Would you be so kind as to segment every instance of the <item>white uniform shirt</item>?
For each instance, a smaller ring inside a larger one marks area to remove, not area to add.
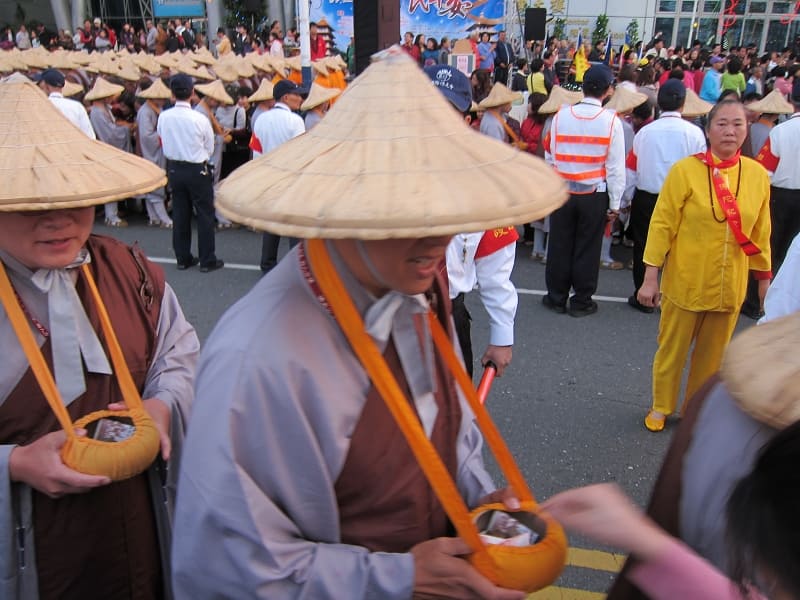
[[[789,315],[800,310],[800,233],[794,239],[766,295],[764,306],[765,315],[759,322],[760,324]]]
[[[771,173],[771,184],[776,187],[795,190],[800,190],[800,170],[797,159],[800,154],[800,112],[793,114],[790,119],[772,128],[769,133],[768,142],[764,149],[777,159],[777,167],[768,160],[764,162],[758,159]]]
[[[178,101],[173,108],[161,112],[158,119],[157,130],[161,140],[164,155],[166,159],[200,164],[209,161],[214,149],[214,134],[209,121],[207,117],[192,109],[190,103],[185,101]]]
[[[634,187],[653,194],[658,194],[669,171],[676,162],[686,157],[706,150],[705,136],[699,127],[682,119],[680,112],[666,111],[661,114],[660,118],[645,126],[635,135],[632,150],[627,161],[627,188]]]
[[[305,126],[302,118],[296,114],[285,104],[281,102],[277,102],[272,109],[260,115],[258,119],[252,126],[253,139],[251,145],[253,152],[253,159],[274,149],[293,138],[305,133]]]
[[[511,346],[514,341],[514,322],[518,300],[516,289],[510,278],[515,258],[516,244],[511,243],[486,256],[476,259],[474,258],[484,232],[455,235],[447,247],[446,256],[450,298],[454,298],[460,293],[468,293],[477,288],[490,320],[490,329],[489,344],[499,346]]]
[[[76,126],[90,138],[96,140],[96,135],[92,126],[87,112],[83,105],[77,101],[64,97],[61,93],[55,92],[51,92],[49,96],[50,101]]]

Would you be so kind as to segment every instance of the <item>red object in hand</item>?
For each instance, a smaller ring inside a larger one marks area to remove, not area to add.
[[[496,365],[490,361],[485,366],[485,370],[477,389],[477,393],[480,403],[484,404],[490,390],[497,371]]]

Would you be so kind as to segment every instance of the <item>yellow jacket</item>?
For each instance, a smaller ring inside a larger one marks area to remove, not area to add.
[[[661,291],[673,303],[686,310],[731,312],[738,311],[745,297],[749,269],[767,272],[771,269],[770,234],[771,229],[769,208],[770,182],[766,169],[746,156],[741,158],[741,179],[738,165],[721,171],[733,193],[737,195],[743,231],[761,250],[760,254],[748,258],[739,246],[727,222],[718,223],[712,214],[712,201],[717,220],[722,218],[724,213],[709,182],[709,169],[697,158],[691,156],[677,162],[668,173],[657,201],[650,225],[644,256],[645,264],[662,268]]]

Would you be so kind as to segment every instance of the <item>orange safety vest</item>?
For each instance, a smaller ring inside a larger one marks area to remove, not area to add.
[[[610,148],[611,139],[616,113],[610,110],[598,107],[598,111],[593,117],[578,116],[571,105],[563,108],[556,114],[550,134],[551,140],[551,153],[556,171],[567,181],[579,183],[586,186],[593,186],[604,182],[606,177],[606,162]]]

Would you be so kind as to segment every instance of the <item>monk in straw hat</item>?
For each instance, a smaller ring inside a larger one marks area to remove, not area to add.
[[[394,47],[355,80],[317,127],[240,168],[219,185],[219,209],[238,223],[304,239],[225,316],[207,343],[181,476],[173,553],[173,582],[180,597],[347,598],[405,599],[412,597],[523,599],[524,593],[497,588],[460,557],[471,550],[460,538],[450,538],[448,519],[375,385],[390,382],[393,398],[411,411],[413,431],[431,442],[457,486],[462,503],[471,508],[489,499],[515,504],[512,493],[496,491],[483,466],[472,410],[455,393],[453,373],[443,362],[445,355],[456,364],[448,296],[441,277],[447,245],[454,234],[507,226],[539,218],[565,201],[564,185],[541,160],[472,131],[401,48]],[[355,349],[368,351],[385,377],[370,376]],[[347,305],[347,319],[331,315]],[[353,346],[343,333],[359,337]],[[441,332],[434,350],[433,331]],[[224,538],[224,557],[217,549]]]
[[[4,351],[0,377],[0,463],[5,474],[0,493],[0,596],[5,600],[83,598],[168,598],[169,507],[175,490],[174,465],[167,476],[158,460],[143,472],[113,483],[109,475],[86,474],[64,463],[73,457],[66,449],[95,444],[117,449],[116,436],[103,443],[91,438],[115,428],[130,434],[130,423],[93,421],[74,434],[70,421],[105,408],[117,412],[131,401],[143,406],[153,424],[159,429],[150,452],[166,460],[175,453],[192,393],[192,382],[199,344],[161,270],[136,249],[106,237],[91,235],[95,204],[145,193],[165,183],[163,170],[142,159],[86,137],[63,116],[31,82],[0,84],[0,158],[7,175],[0,197],[0,297],[0,342]],[[138,424],[131,439],[119,442],[124,452],[137,437]],[[113,338],[121,345],[121,356],[114,353]],[[135,397],[125,395],[127,377]],[[104,305],[111,323],[100,319]],[[54,406],[64,412],[66,429]],[[32,364],[46,365],[33,374]]]

